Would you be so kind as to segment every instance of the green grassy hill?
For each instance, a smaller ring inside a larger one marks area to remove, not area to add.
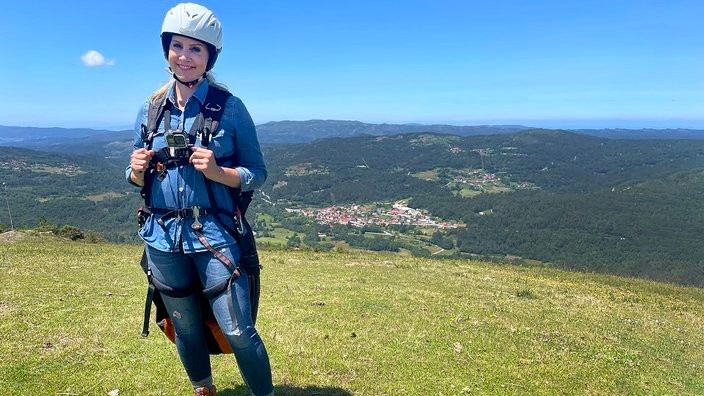
[[[263,294],[258,326],[271,356],[277,395],[704,395],[704,290],[612,276],[569,272],[543,267],[522,267],[463,260],[434,260],[373,253],[263,250]],[[142,249],[138,245],[90,244],[22,234],[0,233],[0,389],[27,395],[105,395],[117,389],[120,395],[189,395],[189,385],[173,347],[154,325],[152,336],[140,338],[145,282],[137,263]],[[248,395],[230,355],[213,357],[215,380],[224,395]]]

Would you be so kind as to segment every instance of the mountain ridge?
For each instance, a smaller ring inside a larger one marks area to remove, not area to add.
[[[690,129],[570,129],[538,128],[520,125],[487,125],[461,126],[441,124],[374,124],[357,121],[312,119],[305,121],[275,121],[257,125],[257,134],[261,144],[284,144],[309,143],[319,139],[365,135],[380,136],[407,133],[437,133],[461,136],[471,136],[509,134],[527,130],[562,130],[601,138],[634,140],[649,139],[665,140],[670,139],[683,139],[700,140],[704,139],[704,130]],[[0,146],[28,147],[41,150],[64,151],[71,151],[72,147],[82,146],[82,149],[111,156],[122,154],[125,150],[130,151],[134,132],[130,130],[116,131],[81,128],[48,128],[0,126]],[[119,153],[111,152],[117,147],[121,148]],[[106,146],[100,149],[97,145]]]

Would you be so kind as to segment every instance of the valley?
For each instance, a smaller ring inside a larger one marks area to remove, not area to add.
[[[704,139],[610,139],[560,130],[529,129],[516,132],[463,136],[429,132],[335,137],[294,144],[263,144],[270,177],[256,194],[248,215],[261,244],[318,250],[353,249],[388,251],[414,256],[477,257],[491,261],[546,265],[656,279],[691,285],[704,285],[704,247],[696,238],[704,232],[704,171]],[[92,144],[90,152],[77,153],[86,143],[69,146],[51,145],[46,152],[6,146],[0,154],[0,179],[4,184],[7,211],[0,211],[0,230],[9,228],[9,210],[17,228],[33,228],[39,224],[68,225],[95,232],[113,242],[137,242],[135,210],[142,205],[138,190],[124,181],[124,172],[130,145],[127,135],[104,134]]]

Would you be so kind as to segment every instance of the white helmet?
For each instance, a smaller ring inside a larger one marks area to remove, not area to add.
[[[164,54],[168,59],[168,53],[171,37],[174,34],[180,35],[195,39],[203,42],[208,46],[209,54],[209,59],[205,71],[209,71],[213,66],[218,55],[222,48],[222,31],[221,24],[212,11],[203,6],[192,3],[182,3],[177,5],[167,12],[161,30],[161,37]]]

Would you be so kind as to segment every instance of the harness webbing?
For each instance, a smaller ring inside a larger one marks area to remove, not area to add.
[[[194,218],[193,230],[203,246],[228,268],[231,274],[229,278],[218,284],[202,291],[203,295],[209,299],[228,291],[228,306],[234,319],[234,313],[229,294],[233,280],[242,275],[240,268],[210,244],[201,231],[202,227],[198,217],[212,214],[228,232],[234,237],[240,247],[241,258],[238,264],[243,265],[247,273],[250,292],[250,302],[253,322],[256,322],[260,291],[260,267],[253,236],[244,215],[252,197],[252,192],[241,193],[239,189],[229,188],[234,208],[232,212],[214,206],[215,202],[212,181],[205,177],[205,184],[211,208],[187,208],[176,210],[151,208],[151,184],[155,177],[161,176],[167,167],[185,164],[178,161],[169,161],[168,154],[157,152],[149,169],[145,174],[145,182],[141,192],[146,207],[139,210],[143,219],[150,215],[162,214],[159,222],[163,227],[163,221],[169,216]],[[231,94],[227,91],[210,85],[204,104],[189,131],[189,138],[193,144],[196,137],[200,136],[201,147],[207,147],[212,137],[212,133],[219,130],[219,124],[225,105]],[[144,252],[142,260],[142,266],[149,280],[149,286],[145,303],[145,312],[142,336],[147,336],[152,301],[157,307],[157,322],[161,323],[160,318],[167,319],[168,315],[157,302],[161,300],[159,293],[163,292],[167,295],[190,295],[194,290],[174,290],[152,278]],[[165,132],[171,128],[170,100],[160,98],[149,102],[147,125],[142,125],[142,136],[145,149],[151,149],[153,141],[163,120]],[[237,163],[234,155],[226,158],[216,158],[218,165],[227,162]],[[235,230],[218,218],[224,215],[234,220]],[[223,353],[223,348],[215,346],[210,348],[210,353]]]

